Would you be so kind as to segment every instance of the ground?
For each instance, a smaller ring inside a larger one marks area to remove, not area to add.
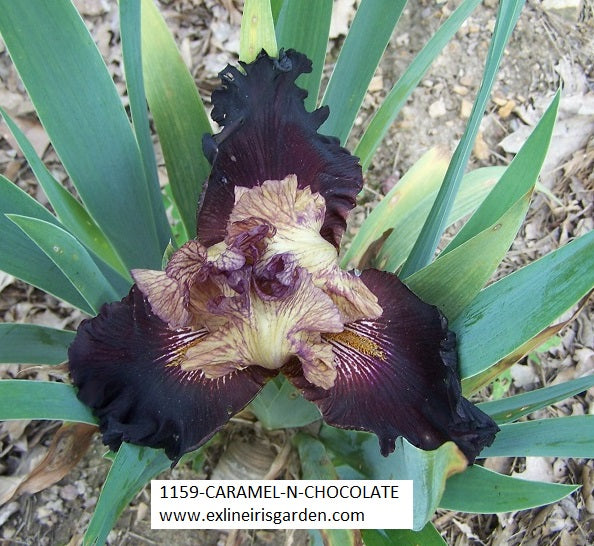
[[[594,104],[592,63],[594,58],[593,5],[591,0],[557,2],[529,0],[507,47],[469,167],[508,164],[527,129],[539,117],[561,83],[564,87],[557,132],[541,178],[542,190],[536,194],[524,226],[494,278],[511,272],[593,228]],[[351,234],[372,206],[426,150],[439,145],[452,152],[462,132],[481,79],[482,69],[495,19],[497,1],[485,0],[438,58],[404,108],[366,176],[366,193],[351,218]],[[79,544],[109,466],[98,436],[93,437],[90,450],[68,476],[40,492],[11,499],[1,506],[12,479],[25,474],[45,454],[58,423],[16,422],[0,424],[0,544],[40,545]],[[489,467],[523,477],[583,485],[580,492],[552,506],[510,514],[478,516],[441,511],[433,521],[449,544],[576,545],[594,543],[594,465],[592,461],[530,458],[486,460]],[[216,75],[227,63],[236,61],[241,0],[173,0],[159,4],[206,101],[218,82]],[[234,420],[208,457],[200,476],[259,476],[273,466],[277,475],[298,477],[299,467],[285,432],[267,433],[247,413]],[[549,348],[520,361],[500,388],[512,393],[549,385],[591,373],[594,369],[592,307],[587,304],[581,314],[560,333]],[[351,147],[374,110],[428,38],[460,1],[417,0],[409,3],[378,70],[355,127]],[[113,545],[177,544],[232,545],[307,544],[306,532],[179,532],[150,530],[149,494],[143,490],[123,515],[107,541]],[[0,320],[34,323],[74,329],[84,316],[54,299],[0,273]],[[64,179],[58,163],[0,41],[0,105],[15,116],[51,169]],[[75,0],[119,88],[124,96],[116,4],[109,0]],[[0,172],[46,204],[5,126],[0,124]],[[594,413],[594,393],[593,389],[541,412],[538,417]],[[328,57],[327,76],[352,14],[353,0],[335,0],[337,10]],[[50,377],[46,369],[25,370],[13,364],[0,369],[0,377]],[[182,465],[172,472],[171,477],[196,477],[190,465]],[[161,160],[161,176],[167,177]]]

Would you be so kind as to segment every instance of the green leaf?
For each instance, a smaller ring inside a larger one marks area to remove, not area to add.
[[[37,364],[45,364],[54,365],[59,364],[67,360],[67,350],[74,337],[76,332],[56,329],[32,324],[12,323],[0,323],[0,363]]]
[[[441,255],[435,261],[406,279],[405,283],[425,301],[439,307],[446,317],[451,320],[458,316],[476,296],[496,269],[508,250],[521,226],[529,206],[531,194],[531,190],[516,202],[495,224],[488,227],[446,255]]]
[[[33,10],[28,3],[0,0],[0,31],[14,63],[55,149],[88,211],[114,246],[128,268],[141,267],[158,268],[167,239],[160,241],[156,227],[158,223],[166,224],[166,216],[156,218],[151,195],[160,191],[147,181],[136,139],[115,86],[93,40],[71,2],[64,0],[36,3]]]
[[[477,405],[479,408],[488,414],[499,424],[514,421],[537,410],[573,396],[594,386],[594,375],[589,376],[565,382],[559,385],[538,389],[499,400],[486,402]]]
[[[85,299],[96,314],[103,303],[120,300],[120,296],[103,275],[84,247],[68,232],[50,222],[24,216],[10,214],[6,216],[20,227],[27,236],[51,259]]]
[[[119,449],[105,481],[90,523],[82,542],[84,546],[99,545],[104,544],[108,535],[122,512],[141,489],[153,478],[171,465],[171,461],[167,458],[163,451],[150,448],[123,443]]]
[[[245,0],[240,32],[240,49],[239,56],[241,61],[248,63],[252,63],[263,48],[270,57],[278,57],[278,51],[272,14],[270,0]]]
[[[301,478],[308,480],[332,480],[339,479],[323,443],[305,433],[299,433],[294,437],[294,442],[297,446],[302,472]],[[359,531],[343,529],[328,529],[316,531],[321,535],[322,541],[325,546],[356,546],[358,542]]]
[[[210,124],[192,77],[185,65],[172,36],[152,0],[141,0],[142,38],[142,52],[143,72],[147,99],[160,140],[173,196],[181,217],[186,234],[186,240],[196,235],[196,211],[203,182],[207,179],[211,168],[202,151],[202,135],[211,132]],[[162,247],[159,262],[163,251],[168,242],[169,238]]]
[[[420,450],[401,438],[396,439],[396,451],[387,457],[381,456],[376,438],[370,434],[358,432],[341,430],[324,425],[320,433],[320,438],[332,454],[332,462],[342,478],[366,477],[370,479],[392,479],[413,480],[414,518],[413,525],[415,530],[423,529],[437,507],[444,489],[447,477],[454,473],[462,471],[466,467],[467,461],[453,442],[446,442],[436,450],[430,451]]]
[[[21,380],[0,380],[0,420],[38,419],[43,420],[58,420],[94,424],[98,423],[89,408],[77,399],[74,387],[62,383],[52,382]]]
[[[594,458],[594,439],[592,435],[594,428],[594,415],[581,415],[566,417],[534,420],[515,423],[502,424],[493,444],[482,451],[479,457],[511,457],[530,456],[553,457]]]
[[[344,144],[348,137],[370,82],[387,45],[398,20],[406,4],[406,0],[362,0],[338,58],[321,103],[330,107],[329,117],[320,129],[320,133],[335,136]]]
[[[133,128],[139,148],[147,182],[153,187],[160,188],[154,149],[150,129],[142,68],[141,27],[141,9],[140,0],[119,0],[120,29],[123,63]],[[150,192],[151,204],[157,218],[165,217],[165,211],[160,192]],[[159,232],[159,241],[170,240],[171,232],[167,223],[158,222],[156,227]]]
[[[2,235],[0,239],[0,269],[65,301],[87,313],[92,313],[92,309],[68,279],[35,243],[26,236],[23,231],[6,217],[5,213],[14,213],[26,216],[35,217],[57,225],[58,221],[42,206],[12,182],[0,175],[0,231]]]
[[[37,180],[47,197],[62,225],[75,236],[90,250],[98,257],[120,274],[124,278],[131,281],[131,276],[115,250],[104,234],[82,205],[55,179],[37,155],[33,147],[24,134],[4,110],[0,107],[0,113],[17,142]]]
[[[366,529],[362,530],[362,535],[364,540],[365,546],[447,546],[447,544],[433,525],[429,521],[422,530],[418,531],[389,529],[383,530],[374,530]]]
[[[283,5],[284,5],[285,0],[270,0],[271,10],[273,19],[275,23],[277,22],[279,15]]]
[[[482,291],[455,321],[449,327],[456,332],[458,337],[459,368],[462,378],[468,378],[484,371],[534,337],[591,290],[594,284],[594,231],[585,235],[491,285]]]
[[[373,116],[353,154],[359,157],[364,171],[368,168],[373,156],[396,117],[430,66],[441,51],[480,2],[480,0],[465,0],[447,20],[435,33],[411,63],[396,83]]]
[[[307,434],[299,432],[294,438],[294,442],[297,447],[301,464],[301,478],[307,480],[337,480],[338,476],[330,458],[323,443]]]
[[[419,215],[411,218],[407,225],[402,226],[402,222],[398,219],[398,228],[393,231],[380,250],[378,257],[378,262],[384,270],[394,272],[403,264],[421,230],[422,226],[430,211],[431,205],[435,198],[439,185],[430,191],[431,198],[423,202]],[[485,167],[470,172],[464,176],[447,224],[452,225],[473,211],[482,201],[496,183],[504,171],[504,167]],[[400,233],[408,235],[405,244],[401,246]]]
[[[307,90],[308,95],[305,101],[305,106],[308,111],[314,110],[317,104],[321,79],[323,71],[330,26],[333,2],[329,0],[317,0],[313,2],[303,2],[303,0],[286,0],[282,5],[276,26],[276,37],[280,48],[287,49],[291,48],[303,53],[312,61],[312,72],[308,74],[302,74],[296,81],[297,85]]]
[[[538,348],[546,340],[558,333],[570,323],[576,317],[587,302],[587,298],[584,298],[579,308],[567,319],[556,323],[546,328],[497,361],[497,362],[478,374],[462,380],[462,388],[464,396],[473,393],[490,384],[494,379],[499,377],[508,370],[524,356]]]
[[[430,263],[446,225],[456,195],[471,152],[499,65],[506,45],[524,4],[524,0],[501,0],[495,27],[488,54],[482,81],[465,131],[455,152],[436,200],[416,242],[401,272],[404,279]]]
[[[423,222],[416,220],[421,216],[428,213],[447,168],[447,157],[444,150],[433,147],[417,161],[371,211],[357,232],[342,260],[342,268],[360,267],[361,260],[372,244],[379,239],[387,230],[391,229],[398,234],[399,246],[387,255],[391,258],[398,249],[403,254],[409,251]],[[387,267],[387,259],[385,255],[381,261],[378,257],[373,264],[381,268]],[[382,251],[387,242],[382,245]]]
[[[343,268],[357,267],[371,244],[382,236],[385,231],[391,228],[392,232],[381,246],[372,264],[380,269],[395,272],[402,264],[411,250],[424,222],[428,215],[447,168],[447,158],[444,153],[435,148],[425,153],[406,173],[398,183],[374,208],[357,233],[342,261]],[[501,167],[487,167],[472,171],[464,177],[448,222],[452,224],[472,212],[480,203],[494,186],[505,169]]]
[[[576,491],[579,486],[529,481],[502,475],[479,466],[474,465],[461,474],[455,475],[448,479],[445,492],[440,503],[440,508],[464,512],[489,514],[522,510],[542,506],[556,502]]]
[[[168,216],[171,218],[173,240],[169,244],[175,243],[176,248],[181,247],[188,239],[188,235],[182,221],[179,209],[178,208],[173,197],[171,186],[172,185],[168,184],[163,188],[163,199]]]
[[[250,408],[266,428],[270,429],[298,427],[306,425],[321,418],[320,412],[314,404],[305,400],[299,393],[283,376],[269,382],[255,399],[251,402]]]
[[[502,215],[513,206],[515,202],[527,192],[532,192],[549,147],[560,100],[560,92],[558,91],[548,108],[531,134],[505,171],[498,183],[495,187],[442,253],[442,255],[455,249],[489,226],[495,224]]]

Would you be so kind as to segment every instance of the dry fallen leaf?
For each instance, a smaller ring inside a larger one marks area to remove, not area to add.
[[[78,462],[87,451],[93,434],[99,429],[95,426],[82,423],[68,423],[62,425],[53,438],[52,443],[46,456],[28,476],[24,482],[18,487],[16,494],[35,493],[49,487],[64,477]]]
[[[341,35],[346,35],[350,24],[355,14],[354,0],[334,0],[329,34],[329,38],[332,39],[336,38]]]
[[[473,149],[473,152],[476,158],[483,161],[488,159],[490,155],[489,147],[484,138],[483,132],[479,131],[476,138]]]
[[[526,480],[537,481],[541,481],[553,483],[555,480],[553,469],[553,458],[537,457],[526,457],[525,469],[522,473],[514,472],[512,473],[512,477],[514,477]]]

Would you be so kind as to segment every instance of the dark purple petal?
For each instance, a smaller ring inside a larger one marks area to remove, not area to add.
[[[115,451],[123,441],[162,449],[175,462],[185,453],[195,449],[205,442],[228,421],[231,416],[247,405],[274,373],[257,366],[234,372],[218,379],[207,379],[200,370],[184,371],[177,363],[186,349],[206,334],[189,330],[170,330],[164,322],[151,312],[150,306],[137,287],[133,286],[129,295],[120,302],[104,305],[97,317],[83,321],[69,350],[69,364],[71,376],[80,400],[91,408],[99,420],[104,443]]]
[[[289,49],[276,60],[263,53],[251,64],[240,63],[245,70],[246,75],[230,65],[219,74],[224,86],[212,92],[213,107],[212,118],[225,128],[213,137],[205,135],[204,150],[212,165],[212,170],[201,199],[198,216],[198,238],[204,245],[209,246],[225,239],[225,224],[233,207],[235,186],[253,187],[267,180],[280,180],[291,174],[296,174],[300,189],[310,185],[313,192],[319,192],[326,200],[326,215],[321,234],[331,243],[338,246],[346,225],[346,216],[355,203],[355,199],[363,185],[361,169],[356,158],[341,146],[336,138],[319,135],[316,131],[328,116],[328,108],[322,108],[310,113],[306,111],[303,102],[308,93],[293,84],[299,75],[311,71],[311,62],[302,54]]]
[[[367,269],[361,276],[364,283],[375,293],[385,313],[374,321],[361,320],[347,325],[346,332],[324,336],[333,345],[338,374],[334,386],[328,390],[313,386],[304,379],[298,367],[293,363],[283,371],[308,399],[316,403],[328,423],[337,427],[374,432],[379,438],[382,455],[387,455],[394,450],[396,437],[403,436],[414,445],[425,450],[432,450],[449,440],[454,441],[471,463],[483,447],[491,444],[499,427],[490,418],[461,395],[461,385],[456,370],[457,360],[454,334],[448,330],[446,320],[436,308],[423,302],[392,274]]]

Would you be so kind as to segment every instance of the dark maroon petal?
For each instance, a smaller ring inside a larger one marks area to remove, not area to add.
[[[414,445],[425,450],[432,450],[449,440],[454,441],[471,463],[483,447],[491,444],[499,427],[490,418],[461,395],[461,385],[456,370],[457,360],[454,334],[448,330],[446,320],[436,308],[423,302],[392,274],[367,269],[360,278],[376,295],[384,311],[379,319],[371,321],[362,320],[349,324],[344,333],[327,335],[334,348],[338,375],[334,385],[329,391],[313,386],[304,379],[294,362],[284,371],[295,385],[303,391],[305,397],[318,405],[326,421],[337,427],[374,432],[379,438],[382,455],[387,455],[394,450],[396,437],[403,436]]]
[[[263,53],[251,64],[240,63],[245,71],[245,75],[231,65],[220,73],[223,86],[213,92],[212,99],[214,106],[212,117],[223,129],[218,135],[204,137],[204,150],[212,165],[212,171],[202,195],[198,216],[198,238],[204,245],[209,246],[224,239],[226,223],[233,205],[235,186],[253,187],[267,180],[280,180],[291,174],[296,174],[300,189],[310,185],[313,192],[319,192],[326,200],[326,216],[321,232],[328,241],[337,246],[345,229],[347,213],[354,207],[356,196],[362,188],[362,173],[357,159],[341,146],[336,138],[319,135],[316,131],[329,115],[326,107],[310,113],[306,111],[303,102],[308,93],[293,84],[299,75],[311,71],[311,62],[302,54],[289,49],[276,60]]]
[[[195,449],[205,442],[228,421],[231,416],[246,406],[273,374],[267,370],[253,366],[218,379],[207,379],[201,371],[184,371],[175,363],[185,348],[205,334],[187,330],[169,330],[167,325],[152,313],[149,305],[138,289],[133,285],[129,295],[120,302],[104,305],[96,318],[83,321],[69,350],[69,364],[71,376],[80,400],[91,408],[99,420],[104,443],[115,451],[123,441],[163,449],[175,463],[184,453]]]

